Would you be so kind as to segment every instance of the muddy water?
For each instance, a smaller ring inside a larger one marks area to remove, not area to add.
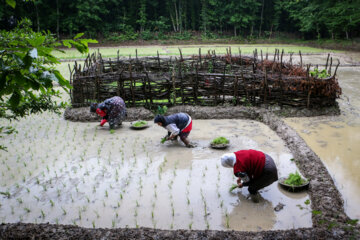
[[[230,138],[231,146],[227,151],[252,148],[262,150],[273,157],[279,169],[279,176],[285,176],[296,170],[291,154],[282,141],[267,126],[254,121],[228,120],[194,120],[194,127],[190,137],[198,147],[191,149],[185,148],[181,142],[172,142],[160,143],[161,137],[166,134],[165,130],[151,123],[149,128],[139,131],[131,130],[127,121],[111,135],[107,128],[98,127],[96,123],[80,123],[68,122],[55,115],[46,113],[39,115],[34,115],[14,123],[19,132],[0,141],[8,147],[8,152],[1,152],[1,161],[0,192],[10,192],[11,198],[1,195],[0,222],[46,222],[64,224],[74,224],[86,227],[152,227],[164,229],[228,229],[257,231],[264,229],[286,229],[311,226],[311,209],[304,203],[310,197],[305,193],[292,194],[285,192],[275,183],[261,191],[262,198],[259,204],[252,203],[247,197],[247,188],[234,190],[231,194],[228,190],[235,181],[231,169],[222,168],[218,158],[226,151],[209,149],[209,142],[218,135]],[[280,203],[285,204],[284,208],[277,213],[273,208]]]
[[[340,67],[338,71],[338,79],[344,93],[338,101],[341,111],[341,115],[336,117],[292,118],[286,120],[289,125],[293,127],[319,156],[324,162],[334,180],[344,199],[346,213],[352,218],[360,219],[360,210],[359,206],[360,200],[360,164],[359,160],[360,152],[360,97],[359,93],[360,89],[360,67]],[[352,59],[360,59],[358,55],[351,54]]]

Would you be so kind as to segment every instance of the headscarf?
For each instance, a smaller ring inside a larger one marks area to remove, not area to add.
[[[164,116],[160,115],[157,115],[154,119],[154,123],[158,123],[158,122],[162,123],[163,127],[164,126],[166,125],[166,121]]]
[[[231,168],[234,167],[236,161],[236,157],[234,153],[228,153],[221,156],[221,163],[223,167]]]
[[[98,109],[97,107],[96,112],[99,116],[104,117],[106,116],[106,112],[102,110],[99,108]]]

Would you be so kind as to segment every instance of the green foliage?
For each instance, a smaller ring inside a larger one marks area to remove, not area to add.
[[[149,30],[145,30],[141,32],[141,38],[144,40],[150,40],[154,39],[154,34]]]
[[[133,124],[134,127],[141,127],[147,125],[147,122],[142,120],[140,121],[138,121]]]
[[[294,173],[290,173],[286,180],[285,179],[284,183],[289,185],[292,186],[299,186],[307,182],[306,180],[302,179],[301,175],[296,171],[295,175]]]
[[[233,40],[238,40],[260,38],[271,38],[281,32],[292,33],[299,33],[306,39],[319,39],[323,37],[332,38],[344,38],[349,39],[359,36],[360,18],[360,1],[343,1],[337,0],[327,1],[313,0],[315,1],[293,0],[289,1],[273,0],[262,1],[258,0],[230,0],[226,1],[216,0],[149,0],[127,1],[101,0],[91,0],[83,1],[79,0],[47,1],[26,1],[5,0],[6,4],[5,8],[0,8],[0,18],[5,19],[27,17],[34,20],[34,28],[43,29],[48,29],[61,35],[71,35],[75,32],[84,31],[89,36],[103,35],[113,41],[128,41],[140,38],[149,40],[150,34],[142,36],[144,31],[150,31],[156,39],[167,39],[171,30],[176,34],[171,38],[179,40],[190,40],[192,31],[201,31],[201,39],[205,41],[219,38],[214,32],[234,36]],[[131,33],[125,30],[124,26],[133,29]],[[2,28],[6,28],[6,21],[1,22]]]
[[[164,144],[167,139],[166,135],[165,138],[164,136],[161,140],[161,144]]]
[[[234,189],[238,188],[238,185],[236,184],[232,184],[232,185],[229,189],[230,194]]]
[[[331,76],[330,75],[326,70],[326,69],[321,70],[323,71],[319,71],[316,67],[314,70],[309,72],[311,76],[317,78],[321,78],[323,79]]]
[[[165,106],[160,107],[162,106],[158,106],[156,112],[156,114],[164,115],[167,111],[168,110],[167,106],[163,105]]]
[[[191,33],[189,31],[185,31],[180,33],[175,33],[173,36],[174,39],[179,40],[190,40],[192,37]]]
[[[359,219],[351,219],[346,222],[346,223],[351,225],[354,226],[358,223]]]
[[[321,215],[322,213],[322,212],[317,210],[313,210],[312,213],[314,215]]]
[[[229,142],[229,140],[224,137],[218,137],[214,139],[213,140],[211,143],[212,144],[228,144]]]
[[[42,112],[47,110],[59,113],[66,105],[65,101],[57,103],[54,99],[56,97],[60,98],[60,91],[54,88],[56,83],[67,92],[71,87],[69,81],[64,78],[54,66],[59,63],[58,59],[52,55],[53,50],[62,45],[54,39],[50,32],[34,32],[31,28],[31,22],[25,19],[20,22],[16,28],[11,31],[1,30],[0,36],[0,118],[15,119],[34,113]],[[81,39],[82,34],[78,34],[73,40],[63,40],[63,44],[68,47],[74,47],[82,53],[88,52],[88,42],[96,42],[95,40]],[[9,134],[14,131],[9,128],[1,127],[1,133]],[[5,148],[1,145],[1,149]]]

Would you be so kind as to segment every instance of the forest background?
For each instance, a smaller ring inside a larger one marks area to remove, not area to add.
[[[360,0],[291,0],[287,1],[273,0],[134,0],[51,0],[18,1],[15,9],[1,0],[0,17],[0,29],[9,30],[13,28],[19,20],[25,17],[31,19],[33,30],[38,32],[49,29],[58,39],[72,37],[80,32],[84,32],[86,37],[94,38],[103,43],[131,42],[135,44],[152,40],[156,40],[160,43],[169,44],[179,41],[200,42],[244,42],[255,43],[264,42],[268,43],[275,42],[290,43],[296,41],[312,41],[318,43],[339,43],[346,47],[360,42]]]

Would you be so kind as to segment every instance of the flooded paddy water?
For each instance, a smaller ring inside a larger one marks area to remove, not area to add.
[[[295,129],[306,142],[309,146],[323,161],[335,182],[336,185],[343,197],[345,212],[351,218],[360,219],[360,210],[359,206],[360,200],[360,128],[360,67],[339,67],[338,72],[339,83],[342,88],[343,93],[338,101],[341,112],[340,116],[325,117],[297,118],[292,118],[286,119],[286,123]]]
[[[190,137],[198,146],[192,149],[185,148],[180,141],[161,144],[160,139],[166,134],[165,130],[151,123],[149,128],[137,131],[130,129],[130,123],[126,122],[111,135],[107,127],[102,128],[96,123],[80,123],[65,121],[60,116],[46,113],[39,115],[33,115],[14,123],[19,133],[7,137],[1,142],[8,147],[8,152],[1,152],[1,192],[8,192],[10,197],[1,194],[0,222],[19,222],[71,224],[87,227],[145,227],[165,229],[184,229],[249,230],[288,229],[312,226],[310,205],[304,203],[310,198],[306,193],[286,193],[275,183],[261,191],[262,199],[257,205],[247,198],[247,188],[237,189],[230,193],[229,188],[236,182],[231,169],[223,168],[220,163],[220,157],[223,153],[252,148],[262,150],[273,157],[279,169],[279,176],[286,176],[297,169],[291,154],[282,140],[265,125],[256,121],[238,120],[194,120],[194,127]],[[218,136],[225,136],[230,139],[231,147],[226,150],[214,150],[209,148],[209,141]],[[273,208],[280,203],[285,205],[281,211],[277,212]]]

